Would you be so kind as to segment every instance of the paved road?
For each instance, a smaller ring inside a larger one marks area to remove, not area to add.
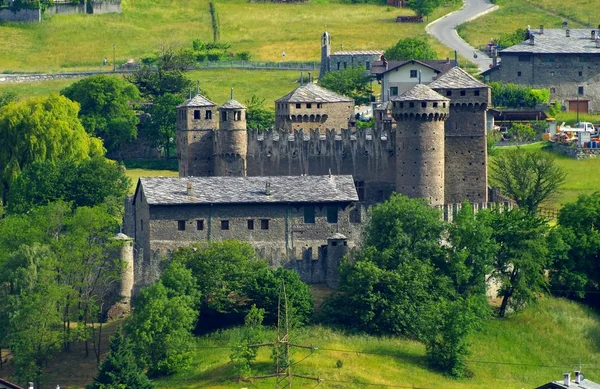
[[[492,61],[486,54],[476,50],[461,38],[457,34],[455,27],[460,24],[497,9],[498,7],[490,3],[490,0],[465,0],[465,6],[460,10],[450,14],[433,22],[427,26],[427,31],[441,42],[452,49],[456,50],[461,55],[477,64],[482,71],[488,69]],[[475,53],[477,54],[477,59],[473,58]]]

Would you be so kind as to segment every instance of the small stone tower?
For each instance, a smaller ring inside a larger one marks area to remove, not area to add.
[[[177,151],[179,163],[179,177],[196,176],[212,176],[214,163],[213,158],[214,153],[213,146],[213,132],[217,128],[216,119],[216,104],[203,96],[199,94],[194,97],[189,99],[177,107],[177,120],[176,137]]]
[[[411,89],[392,99],[392,116],[397,121],[396,132],[396,191],[412,198],[425,198],[433,205],[440,205],[444,203],[444,177],[445,173],[444,152],[444,123],[449,113],[449,100],[423,84],[417,84]]]
[[[214,172],[216,176],[246,176],[246,162],[248,137],[246,123],[246,107],[236,101],[233,97],[233,88],[231,94],[231,99],[224,104],[219,109],[219,130],[215,132],[215,170]]]
[[[467,200],[473,203],[482,203],[488,201],[487,176],[487,146],[486,119],[488,106],[491,102],[490,88],[477,80],[460,68],[455,67],[432,82],[429,87],[446,97],[450,99],[450,114],[445,123],[445,201],[451,203],[463,202]]]
[[[349,252],[348,241],[347,237],[339,233],[337,233],[327,239],[327,255],[326,282],[329,288],[337,288],[339,285],[339,266],[344,256]]]
[[[321,61],[320,72],[319,76],[321,77],[325,75],[329,70],[329,62],[331,51],[331,37],[326,30],[321,37]]]

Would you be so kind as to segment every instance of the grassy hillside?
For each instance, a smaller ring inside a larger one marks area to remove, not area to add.
[[[528,0],[530,3],[556,14],[574,21],[596,28],[600,22],[600,9],[597,2],[594,0],[570,0],[566,1],[544,0]]]
[[[76,67],[99,68],[104,57],[112,61],[114,43],[116,47],[117,63],[122,63],[129,58],[137,59],[150,54],[164,45],[191,47],[193,38],[212,42],[212,31],[208,0],[122,0],[122,14],[102,15],[55,15],[40,23],[0,23],[0,46],[4,49],[0,53],[0,71],[54,71]],[[234,52],[249,50],[255,60],[282,60],[281,52],[286,51],[285,61],[318,60],[320,56],[320,35],[326,28],[332,35],[336,51],[343,45],[345,49],[385,49],[402,37],[424,34],[424,24],[400,24],[394,22],[396,15],[412,13],[407,9],[397,9],[379,5],[359,4],[355,5],[316,0],[305,4],[250,3],[244,0],[222,0],[216,2],[220,21],[221,41],[231,44]],[[443,6],[435,12],[433,19],[453,9]],[[446,56],[449,51],[436,43],[441,55]]]
[[[293,343],[316,346],[320,349],[311,354],[306,350],[293,353],[294,371],[298,374],[323,378],[321,388],[364,388],[366,383],[385,386],[458,389],[493,388],[533,388],[551,380],[561,379],[563,372],[575,370],[579,362],[584,363],[583,370],[590,380],[600,380],[600,317],[588,308],[565,300],[546,299],[518,314],[503,320],[491,319],[483,330],[474,336],[469,366],[474,374],[473,378],[458,380],[448,378],[425,368],[424,347],[417,342],[395,338],[380,338],[362,335],[347,335],[319,326],[309,327],[292,332]],[[260,388],[271,388],[275,385],[272,379],[240,384],[232,382],[232,367],[229,361],[230,348],[225,347],[235,342],[239,332],[233,328],[198,339],[198,351],[192,367],[189,371],[156,382],[158,388]],[[256,362],[257,374],[268,374],[271,370],[270,349],[262,349]],[[315,382],[295,379],[295,387],[312,388]],[[265,340],[273,339],[274,334],[270,332],[265,335]],[[338,360],[344,365],[340,368],[335,366]],[[355,351],[367,353],[358,355]]]

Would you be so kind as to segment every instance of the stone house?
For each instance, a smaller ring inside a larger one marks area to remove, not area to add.
[[[236,239],[249,242],[254,246],[258,254],[273,266],[283,266],[297,270],[304,281],[310,283],[326,282],[335,286],[339,262],[348,249],[358,242],[362,226],[361,217],[353,205],[359,200],[352,176],[325,175],[319,176],[237,177],[155,177],[141,178],[138,182],[129,213],[134,221],[127,231],[135,237],[137,255],[134,268],[136,288],[152,283],[158,278],[161,268],[161,258],[174,249],[196,243]]]
[[[377,61],[382,59],[384,52],[380,50],[364,50],[342,51],[331,53],[331,36],[326,30],[321,37],[321,58],[320,77],[331,71],[338,71],[350,68],[361,67],[365,67],[367,71],[371,69],[372,65]]]
[[[299,87],[275,101],[276,120],[275,125],[277,129],[281,129],[291,132],[296,129],[305,131],[316,130],[323,134],[327,128],[340,131],[354,126],[354,100],[328,90],[310,82]]]
[[[550,90],[551,100],[556,100],[573,112],[600,112],[600,30],[584,29],[545,29],[541,25],[539,30],[530,30],[528,39],[518,44],[502,50],[498,53],[501,60],[497,65],[481,73],[487,82],[497,81],[531,86],[535,88],[545,88]]]
[[[400,95],[419,83],[427,85],[446,72],[456,66],[456,62],[449,59],[443,60],[432,60],[420,61],[416,60],[402,61],[387,61],[385,58],[380,61],[375,62],[371,69],[371,73],[376,79],[381,86],[381,101],[387,101],[395,97]]]

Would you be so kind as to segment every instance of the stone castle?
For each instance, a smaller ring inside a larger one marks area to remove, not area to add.
[[[490,103],[490,88],[456,66],[426,86],[419,84],[402,94],[392,98],[386,109],[392,120],[371,130],[358,130],[353,127],[353,101],[311,83],[299,87],[276,102],[276,129],[259,132],[246,127],[246,108],[232,98],[220,107],[200,94],[177,106],[177,145],[180,177],[251,176],[353,175],[360,202],[375,203],[385,200],[395,191],[411,197],[428,199],[432,205],[463,202],[484,203],[488,201],[486,136],[486,112]]]

